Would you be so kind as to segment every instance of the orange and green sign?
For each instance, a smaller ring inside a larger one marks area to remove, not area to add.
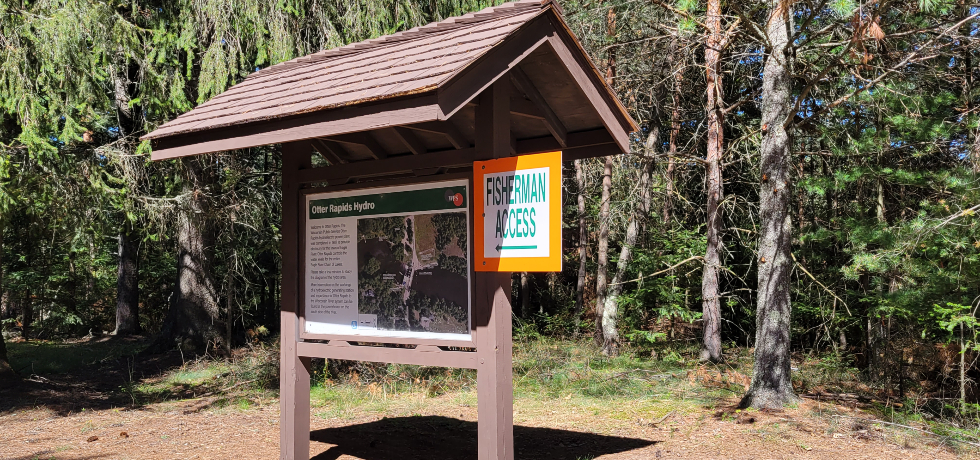
[[[476,271],[529,271],[538,272],[561,271],[561,151],[474,163],[475,244],[474,244]]]

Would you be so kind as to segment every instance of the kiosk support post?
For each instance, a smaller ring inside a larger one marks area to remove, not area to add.
[[[513,419],[512,337],[510,293],[511,272],[475,272],[475,294],[474,311],[478,312],[476,336],[478,361],[477,369],[478,419],[478,460],[514,460]]]
[[[298,226],[299,194],[298,171],[304,166],[309,167],[312,151],[308,140],[282,144],[282,197],[281,254],[282,260],[280,382],[280,460],[308,459],[310,450],[310,357],[298,357],[299,325],[298,313],[299,305],[298,285],[299,271],[299,230]]]
[[[511,272],[476,272],[473,310],[477,316],[476,329],[478,416],[478,460],[514,460],[513,421],[512,332],[510,293]],[[502,158],[510,156],[512,150],[509,113],[509,104],[511,89],[509,78],[500,78],[480,94],[480,104],[476,111],[476,147],[484,158]],[[479,184],[474,184],[474,199],[483,199],[475,190],[481,189]],[[478,242],[474,242],[474,250],[482,250]]]

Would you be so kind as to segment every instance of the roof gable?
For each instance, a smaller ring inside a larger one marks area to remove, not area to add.
[[[505,4],[396,34],[309,55],[255,72],[242,82],[142,137],[153,141],[153,160],[311,139],[325,142],[320,150],[330,149],[331,165],[422,152],[438,152],[447,148],[464,149],[476,144],[475,108],[480,105],[480,94],[503,77],[518,87],[511,97],[512,151],[516,154],[562,149],[575,158],[629,152],[629,134],[638,128],[561,17],[560,8],[550,0],[527,0]]]

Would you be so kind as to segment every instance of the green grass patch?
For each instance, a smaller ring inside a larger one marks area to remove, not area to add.
[[[145,346],[145,342],[114,339],[103,339],[80,342],[46,341],[12,342],[6,344],[11,366],[19,373],[23,375],[35,374],[40,375],[66,373],[87,366],[101,362],[125,356],[130,356],[142,350]]]
[[[594,345],[573,341],[539,337],[514,342],[514,379],[515,405],[521,413],[547,413],[558,403],[584,414],[599,413],[614,419],[659,418],[673,411],[688,412],[700,405],[730,396],[730,392],[692,387],[686,379],[687,367],[677,360],[666,361],[638,355],[627,349],[616,358],[604,357]],[[391,364],[346,363],[341,365],[323,363],[321,369],[314,369],[311,400],[314,411],[321,417],[351,419],[361,415],[403,416],[424,413],[436,406],[477,407],[475,371]],[[629,400],[630,404],[618,404],[612,400]]]

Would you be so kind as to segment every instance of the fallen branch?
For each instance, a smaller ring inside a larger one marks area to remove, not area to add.
[[[654,422],[651,423],[654,425],[658,425],[662,423],[668,418],[675,414],[677,410],[673,410],[668,413],[658,420]]]
[[[839,297],[832,291],[826,286],[818,280],[804,267],[796,260],[795,255],[791,254],[791,256],[798,267],[814,281],[830,294],[832,296],[843,304],[849,315],[852,315],[845,301]]]
[[[610,283],[610,286],[623,284],[640,281],[646,278],[657,276],[662,274],[673,270],[684,264],[693,260],[703,260],[703,256],[693,256],[663,270],[647,275],[642,276],[632,280],[629,280],[616,283]]]
[[[980,444],[959,439],[955,439],[950,436],[943,436],[933,432],[912,426],[889,422],[877,419],[869,419],[858,417],[843,415],[832,415],[832,417],[846,418],[863,421],[867,423],[875,424],[879,423],[908,429],[931,435],[942,438],[944,440],[951,440],[976,447],[980,447]]]
[[[240,382],[230,386],[217,390],[215,390],[204,394],[194,399],[201,399],[219,393],[223,393],[227,391],[243,385],[256,382],[259,379],[255,379],[247,381]]]

